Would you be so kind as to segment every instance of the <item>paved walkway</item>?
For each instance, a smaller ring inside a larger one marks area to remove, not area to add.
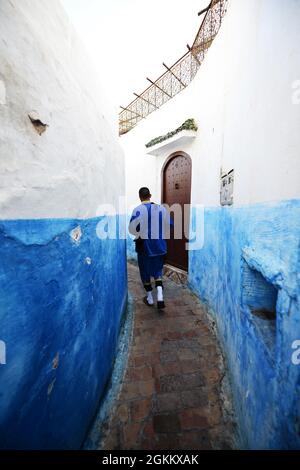
[[[165,291],[166,308],[162,314],[155,308],[148,308],[142,301],[144,292],[139,280],[137,267],[128,265],[129,289],[134,301],[134,321],[133,338],[123,385],[107,430],[103,448],[107,450],[120,449],[145,449],[149,450],[168,449],[227,449],[232,447],[232,425],[229,414],[224,412],[224,402],[228,400],[220,388],[224,376],[223,363],[216,338],[210,326],[207,318],[196,297],[184,286],[176,284],[170,280],[165,281]]]

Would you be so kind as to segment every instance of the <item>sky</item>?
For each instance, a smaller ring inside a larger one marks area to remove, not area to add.
[[[145,77],[155,80],[165,71],[162,62],[170,66],[187,51],[186,44],[192,44],[202,20],[196,13],[208,5],[209,0],[60,0],[86,48],[105,91],[110,94],[110,103],[120,111],[119,106],[127,106],[135,97],[134,92],[140,94],[149,84]]]

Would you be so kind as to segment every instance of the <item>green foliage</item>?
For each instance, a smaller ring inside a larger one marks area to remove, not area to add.
[[[159,136],[153,139],[146,144],[147,148],[151,147],[168,139],[172,137],[180,132],[184,130],[190,130],[197,131],[198,129],[194,119],[192,117],[191,119],[187,119],[182,125],[175,130],[171,131],[166,134],[162,136]]]

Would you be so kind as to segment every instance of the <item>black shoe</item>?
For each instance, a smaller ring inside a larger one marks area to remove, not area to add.
[[[153,307],[153,304],[149,304],[147,298],[147,297],[146,295],[143,299],[143,301],[147,306],[152,307]]]
[[[159,309],[163,309],[165,308],[165,304],[164,301],[157,301],[157,308]]]

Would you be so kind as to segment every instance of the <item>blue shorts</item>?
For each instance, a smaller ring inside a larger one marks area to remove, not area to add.
[[[143,284],[147,284],[151,282],[151,278],[152,276],[155,280],[162,279],[163,271],[164,259],[165,255],[152,256],[148,256],[143,253],[138,253],[138,263],[141,279]]]

